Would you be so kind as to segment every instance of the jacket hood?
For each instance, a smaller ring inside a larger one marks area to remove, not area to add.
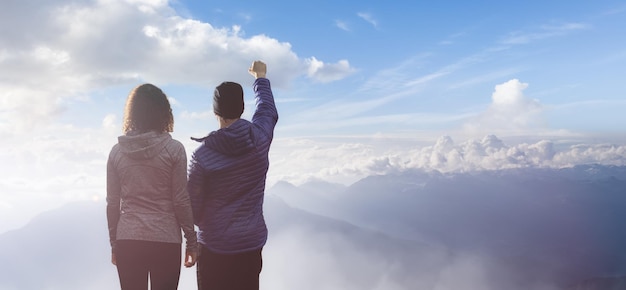
[[[192,138],[193,140],[204,143],[204,145],[222,154],[229,156],[237,156],[246,154],[255,148],[253,131],[252,128],[252,123],[243,119],[239,119],[229,126],[230,127],[220,129],[212,132],[207,136],[203,138]]]
[[[167,145],[167,141],[173,139],[169,133],[159,133],[152,131],[144,133],[137,133],[129,132],[127,135],[119,136],[118,141],[122,153],[126,154],[133,159],[149,159],[157,155]]]

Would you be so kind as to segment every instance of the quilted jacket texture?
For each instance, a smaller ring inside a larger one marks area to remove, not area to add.
[[[265,78],[257,78],[254,83],[256,108],[251,121],[239,119],[228,127],[211,132],[208,136],[196,140],[202,143],[193,154],[190,166],[188,188],[192,205],[195,224],[199,226],[198,240],[201,245],[216,253],[236,253],[257,250],[263,247],[267,239],[267,230],[263,214],[263,205],[266,177],[269,165],[268,154],[273,137],[273,133],[278,117],[269,80]]]

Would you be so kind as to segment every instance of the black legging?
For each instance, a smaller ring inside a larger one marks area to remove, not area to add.
[[[137,290],[148,289],[148,276],[152,290],[176,290],[178,286],[181,266],[181,244],[133,240],[118,240],[116,243],[116,263],[121,286],[121,290]]]
[[[259,277],[262,267],[262,249],[242,253],[232,254],[221,254],[215,253],[201,246],[200,255],[197,261],[197,275],[198,289],[203,290],[222,290],[226,289],[247,290],[259,290]]]

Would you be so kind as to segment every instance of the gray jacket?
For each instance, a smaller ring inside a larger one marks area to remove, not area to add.
[[[182,243],[181,228],[187,242],[187,250],[197,252],[197,238],[194,230],[191,206],[186,187],[187,181],[187,161],[185,149],[179,141],[173,139],[169,133],[148,132],[139,134],[130,133],[118,138],[118,144],[114,145],[109,155],[107,166],[107,217],[111,246],[115,251],[115,241],[120,240],[138,240],[173,243]]]

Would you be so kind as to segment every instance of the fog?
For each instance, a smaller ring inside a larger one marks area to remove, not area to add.
[[[345,186],[318,181],[297,186],[282,182],[268,189],[264,208],[270,235],[263,252],[264,264],[261,276],[261,289],[433,289],[512,289],[550,290],[563,289],[606,289],[581,287],[599,279],[618,279],[625,274],[626,237],[620,229],[624,216],[621,212],[626,203],[626,168],[611,166],[583,166],[561,170],[537,169],[449,174],[415,171],[366,177],[353,185]],[[111,265],[103,201],[82,201],[42,214],[23,227],[0,235],[0,289],[119,289],[115,267]],[[182,269],[180,289],[196,289],[195,268]]]

